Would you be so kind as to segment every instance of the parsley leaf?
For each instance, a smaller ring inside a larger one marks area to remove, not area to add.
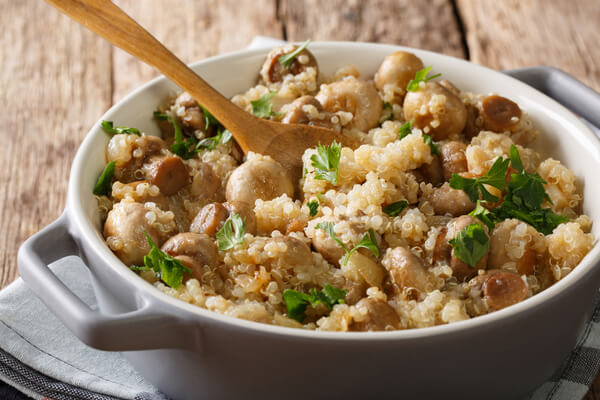
[[[277,92],[272,91],[262,96],[262,97],[257,100],[251,101],[252,110],[252,114],[260,118],[267,118],[273,115],[281,115],[278,113],[273,111],[273,103],[272,105],[271,100]]]
[[[384,102],[383,105],[383,111],[387,113],[387,116],[384,118],[382,122],[383,122],[394,119],[394,115],[393,108],[392,104],[388,102]]]
[[[392,217],[394,217],[398,215],[408,206],[408,202],[406,200],[402,200],[387,205],[383,207],[383,211],[387,214]]]
[[[110,196],[112,189],[112,179],[113,179],[116,162],[112,161],[107,164],[98,179],[93,190],[93,194],[99,196],[105,195],[106,196]]]
[[[448,241],[454,250],[454,254],[461,260],[468,264],[470,267],[475,268],[477,264],[485,255],[489,249],[489,239],[482,226],[476,223],[473,223],[457,233],[454,239]]]
[[[514,169],[518,172],[522,172],[524,168],[523,167],[522,163],[518,150],[514,144],[511,144],[510,151],[511,166]]]
[[[280,56],[278,59],[279,62],[284,68],[289,69],[291,66],[296,57],[303,51],[304,51],[311,42],[311,39],[307,39],[303,44],[294,51],[291,53]]]
[[[202,106],[200,106],[201,109],[203,114],[205,126],[205,133],[212,126],[219,128],[223,126],[220,123],[207,109]]]
[[[416,91],[420,89],[420,82],[426,82],[437,77],[441,76],[441,73],[428,77],[427,76],[432,67],[433,66],[428,67],[420,70],[415,73],[415,78],[408,83],[406,90],[410,92]]]
[[[433,140],[432,137],[426,134],[422,134],[425,144],[429,145],[431,154],[434,155],[440,155],[437,145]]]
[[[217,232],[216,236],[219,250],[223,251],[228,250],[243,242],[243,239],[246,232],[246,224],[245,220],[241,218],[239,214],[233,212],[229,217],[221,229]]]
[[[454,172],[449,182],[450,187],[457,189],[462,189],[474,203],[481,197],[485,201],[495,202],[499,200],[497,196],[493,195],[485,188],[484,184],[492,186],[502,191],[505,187],[506,175],[510,161],[510,159],[503,159],[502,157],[498,157],[487,173],[483,176],[479,178],[465,178],[455,173]]]
[[[348,252],[346,254],[344,261],[344,265],[346,265],[351,255],[360,248],[365,248],[369,250],[377,257],[379,257],[379,252],[375,235],[373,229],[369,229],[369,230],[363,237],[360,242],[359,242]]]
[[[368,233],[365,234],[359,243],[356,244],[353,248],[349,250],[337,236],[334,230],[334,225],[332,222],[328,222],[324,223],[322,222],[318,224],[315,228],[323,230],[345,250],[346,254],[344,258],[343,265],[346,265],[351,255],[360,248],[365,248],[369,250],[377,257],[379,257],[379,252],[375,235],[373,229],[369,229]]]
[[[174,130],[174,141],[170,148],[171,152],[186,160],[192,158],[196,153],[195,149],[196,141],[196,137],[190,137],[184,140],[183,132],[176,120],[172,115],[167,114],[156,111],[153,115],[156,119],[169,121],[172,125]]]
[[[314,307],[319,304],[323,304],[330,310],[337,304],[343,304],[345,299],[346,291],[327,284],[320,292],[315,289],[311,289],[308,294],[291,289],[284,290],[283,297],[288,313],[288,317],[302,323],[306,317],[305,311],[310,304]]]
[[[477,218],[485,224],[488,228],[490,232],[494,229],[496,221],[496,217],[494,213],[491,212],[486,208],[482,205],[480,200],[478,200],[475,209],[468,214]]]
[[[411,121],[409,121],[407,122],[399,128],[398,133],[398,140],[400,140],[412,133],[412,128],[413,122]]]
[[[309,209],[309,215],[312,217],[316,216],[318,212],[318,209],[319,203],[317,200],[313,200],[308,202],[307,201],[307,206]]]
[[[196,145],[195,150],[196,152],[204,150],[214,150],[218,144],[225,144],[229,142],[232,138],[232,133],[228,130],[222,130],[224,131],[219,130],[215,136],[205,138],[199,141]]]
[[[337,185],[338,179],[338,169],[341,153],[341,144],[335,141],[329,146],[317,145],[317,154],[311,155],[311,161],[312,165],[316,170],[315,179],[322,180],[326,180],[330,182],[334,185]]]
[[[107,133],[114,135],[115,134],[134,134],[138,136],[142,136],[139,130],[135,128],[125,127],[114,127],[113,125],[113,121],[109,121],[103,120],[101,122],[101,126],[103,130]]]
[[[183,283],[183,272],[192,273],[192,270],[187,267],[179,260],[161,251],[158,247],[152,240],[145,230],[144,233],[151,249],[149,253],[144,258],[144,266],[140,267],[136,266],[131,266],[131,270],[151,270],[155,272],[156,276],[169,286],[176,289]]]

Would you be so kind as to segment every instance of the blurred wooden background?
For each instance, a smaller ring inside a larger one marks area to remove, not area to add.
[[[515,68],[536,65],[548,65],[561,68],[600,92],[600,0],[422,0],[349,0],[118,0],[118,4],[186,62],[192,62],[221,53],[244,49],[256,34],[295,41],[314,40],[337,40],[391,43],[426,49],[466,59],[496,69]],[[17,278],[16,255],[18,246],[28,237],[58,217],[64,206],[70,166],[75,153],[89,127],[113,104],[135,87],[157,75],[155,71],[87,31],[40,0],[0,0],[0,24],[3,32],[0,36],[0,85],[2,93],[0,121],[0,223],[0,289]],[[600,399],[600,382],[598,378],[585,399]]]

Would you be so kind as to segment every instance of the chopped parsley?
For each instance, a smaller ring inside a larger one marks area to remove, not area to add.
[[[338,179],[338,169],[341,153],[341,144],[334,141],[329,146],[317,145],[317,154],[311,155],[311,161],[312,165],[315,169],[315,179],[322,180],[326,180],[330,182],[334,185],[337,185]]]
[[[309,215],[312,217],[316,216],[318,212],[318,208],[319,204],[318,200],[313,200],[308,202],[307,201],[307,206],[309,209]]]
[[[408,121],[399,128],[398,133],[398,140],[400,140],[412,133],[412,127],[413,123],[412,121]]]
[[[201,109],[203,114],[205,126],[205,133],[212,126],[214,126],[218,128],[218,129],[222,127],[221,123],[205,108],[202,106],[200,106]]]
[[[278,59],[279,62],[284,68],[289,69],[296,58],[302,51],[304,51],[311,42],[311,39],[307,39],[303,44],[294,51],[291,53],[284,55],[280,56]]]
[[[410,92],[419,91],[421,82],[425,83],[437,77],[441,76],[441,73],[428,77],[427,76],[432,67],[433,66],[428,67],[420,70],[415,73],[415,78],[409,82],[406,89]]]
[[[323,288],[321,291],[314,289],[310,289],[308,294],[291,289],[284,290],[283,297],[288,313],[288,317],[302,323],[306,317],[305,311],[308,306],[316,307],[319,304],[323,304],[330,310],[337,304],[343,304],[345,299],[346,291],[327,284]]]
[[[101,122],[101,126],[104,131],[112,135],[117,134],[133,134],[138,136],[142,136],[139,130],[135,128],[127,127],[116,127],[113,125],[113,121],[109,121],[103,120]]]
[[[273,111],[273,105],[271,99],[275,96],[276,92],[272,91],[260,97],[258,100],[251,101],[252,110],[252,114],[260,118],[268,118],[273,115],[279,115],[279,113]]]
[[[408,206],[408,202],[406,200],[402,200],[387,205],[383,207],[383,211],[387,214],[392,217],[394,217],[398,215]]]
[[[229,217],[221,229],[216,233],[217,242],[219,250],[223,251],[228,250],[243,242],[243,239],[246,232],[246,224],[245,220],[241,218],[239,214],[233,212]]]
[[[107,164],[104,169],[102,173],[99,177],[95,185],[93,190],[93,194],[99,196],[110,196],[112,188],[112,179],[113,179],[116,162],[112,161]]]
[[[383,122],[394,119],[394,113],[392,104],[388,102],[384,102],[383,105],[383,111],[385,112],[382,123]]]
[[[379,257],[379,252],[375,235],[373,229],[369,229],[369,230],[363,237],[360,242],[355,245],[352,249],[348,249],[338,237],[335,233],[334,229],[334,225],[332,222],[328,222],[324,223],[322,222],[317,224],[316,228],[324,230],[331,238],[335,241],[345,250],[346,254],[344,258],[343,265],[346,265],[351,255],[360,248],[365,248],[369,250],[377,257]]]
[[[464,178],[456,179],[454,174],[450,181],[450,186],[459,189],[463,189],[473,201],[473,197],[477,198],[477,207],[469,214],[476,217],[486,224],[490,230],[494,228],[495,224],[507,219],[514,218],[525,222],[533,227],[538,231],[546,235],[551,233],[559,224],[569,221],[567,217],[554,213],[551,208],[542,208],[542,204],[546,201],[553,204],[543,185],[546,183],[537,172],[532,174],[525,171],[516,146],[511,145],[510,158],[502,161],[503,172],[498,168],[496,172],[491,171],[501,158],[498,158],[486,176],[490,175],[497,177],[491,180],[499,185],[494,187],[505,191],[502,203],[496,208],[489,210],[482,206],[478,198],[476,183]],[[508,185],[500,184],[500,176],[505,174],[509,164],[518,173],[512,173]],[[487,197],[482,193],[482,201],[497,201],[496,196]],[[483,183],[490,184],[488,181]]]
[[[433,141],[432,137],[426,134],[422,134],[424,142],[430,147],[430,151],[432,155],[440,155],[439,150],[436,143]]]
[[[183,131],[179,125],[176,120],[172,115],[163,113],[156,111],[153,115],[156,119],[161,120],[166,120],[170,122],[173,127],[174,131],[174,141],[170,148],[171,152],[186,160],[192,158],[196,154],[195,147],[197,142],[195,137],[191,137],[184,139]]]
[[[214,150],[218,144],[225,144],[229,142],[232,138],[232,133],[228,130],[219,130],[215,136],[205,138],[201,140],[196,144],[195,148],[196,152],[204,150]]]
[[[144,258],[144,266],[130,266],[131,269],[137,271],[152,270],[160,280],[172,288],[176,289],[183,283],[183,272],[192,273],[192,270],[187,267],[180,261],[160,250],[156,244],[152,240],[148,234],[144,231],[146,238],[151,249],[149,253]]]
[[[506,176],[510,160],[498,157],[487,173],[483,176],[479,178],[465,178],[455,173],[454,172],[449,182],[450,187],[457,189],[462,189],[474,203],[481,198],[482,200],[486,201],[495,202],[499,200],[498,196],[493,195],[486,189],[484,185],[489,185],[502,191],[505,186]]]
[[[461,260],[468,264],[470,267],[475,268],[477,264],[485,255],[489,249],[489,239],[482,226],[477,223],[473,223],[457,233],[454,239],[448,241],[454,250],[454,254]]]

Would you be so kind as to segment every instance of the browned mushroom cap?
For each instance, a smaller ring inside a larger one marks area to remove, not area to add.
[[[444,179],[447,180],[451,179],[453,173],[467,172],[468,168],[465,152],[467,147],[467,144],[457,141],[448,141],[438,145],[440,152],[441,163]]]
[[[378,70],[374,78],[376,86],[379,91],[386,91],[385,86],[391,89],[395,93],[394,97],[398,102],[402,101],[406,92],[406,88],[408,84],[415,76],[416,72],[424,68],[423,62],[414,54],[402,51],[397,51],[385,57]]]
[[[148,135],[144,135],[136,139],[133,148],[131,148],[131,154],[134,154],[141,150],[141,154],[136,157],[131,157],[125,162],[117,162],[115,170],[115,179],[123,183],[127,183],[139,180],[144,178],[143,171],[139,171],[144,163],[150,158],[161,153],[162,150],[167,148],[167,145],[165,141],[158,137]]]
[[[482,116],[484,128],[496,132],[503,132],[512,129],[517,126],[522,115],[522,112],[518,105],[512,101],[502,96],[492,95],[482,100]]]
[[[421,259],[415,255],[405,247],[398,247],[388,250],[382,261],[382,263],[389,273],[390,278],[394,286],[394,290],[400,294],[404,288],[414,288],[422,292],[427,291],[430,285],[427,277],[427,273]]]
[[[173,156],[156,156],[151,158],[144,164],[143,169],[147,180],[160,188],[161,193],[168,196],[174,194],[189,183],[189,175],[187,167],[179,157]]]
[[[358,302],[355,306],[359,311],[365,315],[365,321],[353,322],[350,326],[350,330],[355,331],[378,331],[398,329],[401,327],[401,322],[399,317],[394,308],[384,301],[370,298],[364,298]]]
[[[212,203],[204,206],[198,213],[192,222],[190,228],[190,232],[203,233],[209,235],[214,235],[220,228],[229,215],[229,211],[220,203]]]
[[[305,71],[307,68],[312,67],[316,68],[318,74],[318,64],[316,59],[312,53],[309,50],[305,49],[296,56],[289,67],[288,69],[279,62],[280,57],[291,53],[298,49],[297,45],[292,45],[274,49],[269,53],[261,69],[261,76],[266,83],[273,83],[282,81],[284,76],[291,74],[293,75],[297,75]]]
[[[172,256],[180,256],[184,255],[190,257],[200,265],[218,266],[218,253],[217,248],[213,240],[208,235],[196,233],[187,232],[185,233],[180,233],[171,237],[162,245],[161,250]]]
[[[434,155],[431,162],[423,165],[417,169],[418,172],[425,182],[430,183],[434,186],[438,186],[444,182],[444,175],[441,162],[439,156]],[[417,176],[417,180],[419,180],[419,176]]]
[[[527,297],[527,287],[519,275],[508,271],[501,271],[489,275],[483,284],[483,290],[484,298],[489,307],[498,310],[517,303],[523,300]]]
[[[462,132],[465,126],[467,113],[465,106],[461,100],[453,93],[436,82],[427,82],[425,86],[416,91],[408,92],[405,97],[403,105],[405,116],[407,120],[412,120],[415,127],[423,129],[424,133],[432,136],[435,141],[443,140],[454,134],[458,134]]]

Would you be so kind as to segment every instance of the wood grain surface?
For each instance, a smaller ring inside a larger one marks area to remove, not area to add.
[[[118,4],[186,62],[244,48],[256,34],[292,40],[353,40],[400,44],[445,53],[498,69],[515,68],[536,65],[552,65],[572,74],[596,90],[600,92],[600,48],[598,44],[600,1],[580,0],[437,0],[423,1],[399,0],[345,1],[337,0],[117,0]],[[1,95],[0,136],[3,144],[0,148],[0,224],[0,289],[17,277],[16,255],[18,247],[24,240],[59,216],[64,206],[70,165],[76,150],[88,129],[108,108],[135,87],[157,75],[155,71],[87,31],[40,0],[0,0],[0,21],[3,32],[0,36],[0,75]],[[598,378],[585,399],[600,399],[600,382]]]

